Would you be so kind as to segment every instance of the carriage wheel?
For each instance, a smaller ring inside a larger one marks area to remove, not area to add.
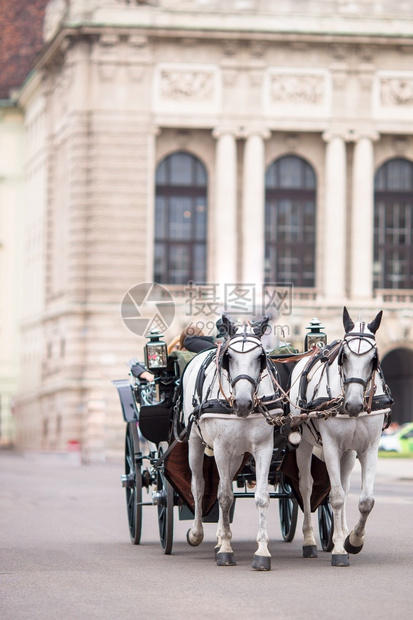
[[[163,469],[162,467],[157,470],[157,489],[158,519],[160,539],[161,544],[164,554],[168,555],[171,554],[173,543],[173,519],[174,497],[174,491],[172,487],[165,478]],[[163,453],[162,449],[159,449],[158,456],[161,457]]]
[[[333,515],[331,506],[327,497],[318,508],[318,520],[320,540],[323,551],[331,552],[334,546],[333,540],[332,540],[334,528],[333,519]]]
[[[298,505],[297,501],[293,495],[291,486],[283,474],[280,474],[279,481],[279,492],[288,493],[289,497],[279,499],[279,512],[282,536],[285,542],[291,542],[294,538],[297,524],[298,512]]]
[[[136,423],[132,422],[127,424],[125,443],[125,475],[122,480],[126,490],[126,499],[130,538],[133,544],[140,544],[142,526],[142,478],[141,465],[136,463],[135,454],[140,452],[140,446]]]

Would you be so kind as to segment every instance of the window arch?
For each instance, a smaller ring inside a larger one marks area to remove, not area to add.
[[[315,271],[316,177],[313,169],[304,159],[289,154],[273,162],[267,170],[265,182],[266,188],[265,221],[265,282],[292,283],[298,287],[315,287]]]
[[[394,158],[384,163],[378,170],[375,177],[374,226],[374,288],[385,289],[413,289],[413,163],[403,158]]]
[[[207,205],[207,174],[204,166],[198,158],[186,152],[176,152],[164,158],[157,168],[156,175],[155,219],[155,245],[154,278],[156,282],[172,284],[186,284],[190,281],[199,282],[206,282]]]

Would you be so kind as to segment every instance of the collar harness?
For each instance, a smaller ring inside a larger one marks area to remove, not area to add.
[[[277,370],[270,362],[259,338],[247,333],[245,325],[243,334],[236,335],[207,355],[198,372],[192,403],[193,409],[192,415],[197,421],[203,413],[211,413],[235,415],[233,410],[234,402],[234,395],[232,390],[239,380],[248,380],[254,386],[254,406],[251,413],[262,413],[266,417],[264,411],[270,411],[274,409],[282,409],[282,403],[280,399],[280,393],[278,389],[271,395],[258,398],[258,392],[264,371],[277,374]],[[233,349],[239,355],[249,353],[259,347],[261,351],[259,373],[256,379],[247,374],[240,374],[232,378],[229,371],[230,353]],[[215,366],[214,373],[208,388],[204,390],[207,369],[213,362]],[[226,394],[223,384],[223,372],[225,372],[230,389],[230,394]],[[241,350],[234,346],[241,344]],[[278,385],[278,380],[273,384]]]
[[[390,389],[385,381],[380,363],[374,334],[366,333],[364,329],[365,324],[361,322],[361,328],[359,332],[348,332],[342,340],[335,341],[321,350],[319,354],[310,359],[300,377],[299,396],[300,394],[298,405],[302,411],[309,413],[315,411],[324,411],[329,414],[327,417],[343,414],[344,390],[345,386],[355,382],[362,385],[364,389],[364,410],[367,414],[390,407],[394,402]],[[345,377],[343,367],[344,348],[347,344],[353,354],[361,356],[366,354],[375,349],[370,376],[365,380],[359,377]],[[330,387],[330,369],[336,358],[339,367],[342,389],[340,394],[333,397]],[[309,400],[307,394],[310,372],[318,362],[323,365],[319,380],[315,387],[312,395]],[[375,394],[376,388],[375,377],[376,373],[380,376],[383,388],[383,394]],[[320,386],[324,378],[327,396],[318,396]],[[369,346],[368,350],[361,351],[361,344],[364,340]]]

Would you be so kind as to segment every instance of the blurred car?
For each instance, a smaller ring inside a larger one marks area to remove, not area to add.
[[[412,422],[401,425],[395,432],[384,434],[380,438],[379,448],[380,451],[395,452],[406,454],[413,454],[413,422]]]

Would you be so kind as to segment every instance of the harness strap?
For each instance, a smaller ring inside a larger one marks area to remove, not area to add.
[[[232,397],[228,398],[223,388],[221,378],[221,373],[222,367],[221,369],[220,363],[221,355],[220,357],[221,345],[223,343],[219,343],[216,358],[216,370],[219,387],[219,389],[224,398],[231,406],[232,408],[233,400],[232,402]],[[199,400],[201,401],[201,396]]]
[[[340,346],[340,342],[335,341],[328,346],[326,346],[322,351],[314,347],[313,354],[300,376],[299,390],[300,400],[299,405],[302,409],[307,407],[307,397],[308,375],[311,370],[317,362],[326,364],[326,362],[332,363],[331,358],[336,356]],[[322,372],[323,372],[327,366],[325,365]],[[316,394],[313,394],[313,401]]]
[[[314,350],[310,348],[310,350],[304,353],[299,354],[295,354],[291,356],[287,357],[283,356],[278,356],[276,355],[268,358],[272,361],[276,361],[278,363],[285,364],[293,362],[296,362],[306,357],[308,357],[314,354]]]
[[[361,338],[369,338],[373,340],[375,340],[375,336],[374,334],[370,334],[366,332],[353,332],[353,331],[346,334],[345,333],[344,339]]]
[[[355,377],[344,378],[343,383],[345,385],[355,383],[361,384],[364,388],[366,388],[369,381],[366,381],[360,378],[356,377]]]
[[[240,380],[246,380],[250,382],[253,386],[253,387],[257,387],[256,382],[253,378],[248,375],[244,374],[241,374],[237,376],[231,381],[231,385],[233,388],[235,384]]]
[[[206,375],[206,370],[215,355],[218,357],[219,350],[217,353],[214,348],[206,357],[202,363],[200,367],[196,378],[195,391],[193,396],[192,403],[193,407],[196,407],[199,401],[202,402],[202,393]],[[195,393],[198,398],[198,402],[196,400]]]

